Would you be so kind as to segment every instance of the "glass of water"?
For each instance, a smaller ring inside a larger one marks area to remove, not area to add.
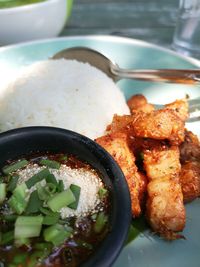
[[[180,0],[179,7],[179,12],[176,25],[172,46],[176,51],[188,56],[194,57],[200,59],[200,0]]]

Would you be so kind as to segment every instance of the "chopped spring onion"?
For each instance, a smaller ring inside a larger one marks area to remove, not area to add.
[[[54,184],[50,183],[46,184],[43,188],[41,185],[42,184],[37,184],[37,189],[39,198],[42,200],[47,200],[51,197],[53,196],[56,191],[56,186]]]
[[[70,189],[68,188],[69,189],[65,190],[62,192],[55,195],[47,201],[47,204],[51,210],[55,212],[60,211],[60,209],[67,206],[72,203],[76,201],[76,199],[74,195]]]
[[[47,251],[43,251],[39,250],[41,251],[36,251],[30,255],[28,262],[29,263],[25,266],[28,267],[33,267],[37,266],[39,262],[43,262],[41,261],[47,257],[49,253],[47,255]]]
[[[2,233],[1,236],[0,245],[7,245],[11,243],[14,239],[14,231],[8,231],[10,232]]]
[[[19,177],[19,175],[15,175],[10,177],[10,182],[9,182],[7,190],[12,192],[12,190],[13,192],[15,188],[16,188]]]
[[[0,186],[0,204],[3,203],[4,199],[5,201],[6,195],[6,184],[5,183],[1,183]]]
[[[22,160],[18,161],[9,165],[6,165],[5,168],[4,166],[2,170],[4,174],[8,174],[18,170],[19,169],[23,168],[24,167],[28,164],[28,161],[26,160]]]
[[[46,178],[50,173],[48,169],[46,168],[42,170],[41,171],[34,175],[27,181],[26,180],[26,184],[28,188],[29,189],[37,183],[43,180],[43,179],[47,179]]]
[[[43,216],[19,216],[16,221],[15,223],[15,227],[14,234],[15,239],[26,238],[34,237],[38,237],[40,234],[42,226],[43,218]]]
[[[57,188],[58,192],[60,192],[64,191],[64,184],[62,180],[59,180]]]
[[[0,215],[0,220],[2,220],[10,222],[15,221],[17,219],[17,215],[13,214],[6,214],[1,216]]]
[[[27,203],[26,197],[27,195],[27,187],[25,183],[21,183],[23,184],[18,185],[13,192],[13,194],[9,200],[8,203],[12,210],[18,214],[20,214],[26,209]]]
[[[45,188],[46,192],[49,192],[50,196],[54,194],[55,192],[56,194],[56,189],[57,189],[56,185],[52,183],[47,183],[44,188]]]
[[[16,254],[14,258],[13,259],[12,264],[19,266],[23,266],[24,262],[25,262],[28,255],[24,253],[19,253],[21,254]]]
[[[65,228],[64,226],[57,224],[54,225],[49,227],[44,230],[44,237],[45,241],[50,242],[51,242],[56,246],[57,246],[63,243],[65,240],[66,239],[71,236],[71,232],[68,232]]]
[[[46,183],[50,183],[55,185],[57,188],[58,184],[57,181],[54,175],[50,173],[49,172],[49,176],[48,174],[46,178]]]
[[[69,208],[76,210],[79,202],[81,188],[78,186],[74,184],[71,184],[70,187],[71,190],[74,195],[76,200],[74,200],[76,201],[68,205]]]
[[[107,196],[108,192],[108,190],[102,187],[101,187],[98,192],[99,198],[102,199]]]
[[[108,220],[108,216],[104,214],[106,213],[103,212],[99,212],[101,213],[98,213],[95,224],[94,225],[94,230],[96,233],[100,233]]]
[[[53,160],[43,159],[40,161],[40,164],[48,167],[54,169],[59,169],[60,167],[60,163],[56,161]]]
[[[32,192],[29,198],[29,199],[26,209],[26,214],[36,213],[40,210],[40,206],[41,207],[43,202],[40,199],[38,195],[38,194],[37,190],[36,190]]]
[[[60,214],[56,212],[53,212],[47,208],[41,207],[40,210],[44,215],[52,216],[56,216]]]
[[[59,219],[60,215],[59,217],[59,213],[55,213],[55,215],[54,216],[46,215],[43,220],[43,225],[53,225],[57,223]]]

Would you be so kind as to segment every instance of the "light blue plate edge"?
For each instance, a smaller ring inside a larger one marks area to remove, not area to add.
[[[48,58],[58,51],[64,48],[79,45],[87,46],[98,50],[105,53],[114,60],[121,66],[125,67],[154,68],[185,68],[200,67],[200,61],[179,55],[170,50],[138,40],[121,37],[107,36],[75,36],[73,37],[67,37],[31,42],[0,48],[0,63],[4,63],[13,68],[17,68],[34,62],[39,60],[43,60]],[[186,236],[186,240],[180,240],[172,242],[167,242],[147,231],[140,236],[123,250],[120,256],[114,265],[116,267],[128,266],[143,267],[179,267],[198,267],[200,259],[200,241],[199,237],[200,213],[200,203],[199,199],[194,202],[187,205],[187,225],[184,231],[184,235]],[[134,93],[145,93],[149,99],[155,102],[156,97],[153,96],[157,94],[159,99],[163,92],[166,102],[170,92],[178,91],[177,96],[181,97],[182,86],[167,85],[128,81],[124,81],[119,84],[127,98]],[[188,86],[182,91],[191,93],[193,97],[200,96],[200,89]],[[158,90],[160,86],[164,87],[161,92]],[[199,128],[199,124],[196,126]]]

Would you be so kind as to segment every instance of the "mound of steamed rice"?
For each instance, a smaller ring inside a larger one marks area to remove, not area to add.
[[[120,90],[111,79],[107,77],[104,73],[88,64],[79,62],[74,60],[63,60],[51,60],[39,62],[25,68],[16,79],[9,84],[4,89],[0,99],[0,131],[5,131],[10,129],[28,126],[51,126],[63,128],[75,131],[87,136],[93,139],[104,134],[106,127],[112,120],[114,114],[116,113],[120,115],[129,114],[129,110],[127,106],[123,95]]]

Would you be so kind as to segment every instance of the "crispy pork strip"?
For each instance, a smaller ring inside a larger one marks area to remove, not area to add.
[[[157,142],[157,147],[154,142],[155,146],[148,149],[144,150],[144,167],[150,180],[155,180],[159,178],[172,177],[178,177],[176,176],[180,173],[181,167],[181,166],[179,158],[179,150],[177,146],[172,146],[170,147],[166,144],[158,144]]]
[[[182,165],[182,167],[180,175],[180,181],[182,189],[184,202],[189,202],[200,196],[200,162],[195,161],[191,162],[193,161],[189,162],[188,162]]]
[[[169,140],[171,144],[176,145],[178,145],[184,141],[184,122],[178,117],[177,116],[173,110],[167,109],[165,110],[156,110],[149,113],[139,112],[134,115],[132,115],[132,122],[130,123],[131,133],[133,136],[138,137],[153,138],[151,139],[165,140],[165,139]]]
[[[165,178],[154,180],[149,183],[147,187],[148,195],[146,210],[147,211],[146,215],[149,222],[153,230],[158,233],[166,239],[171,240],[181,237],[177,232],[182,231],[185,225],[185,209],[183,203],[183,197],[180,184],[173,180],[167,177]]]
[[[177,146],[168,146],[163,144],[161,145],[153,146],[148,149],[144,150],[144,167],[147,173],[147,177],[148,177],[150,181],[147,187],[147,191],[148,193],[146,209],[147,218],[153,230],[158,233],[165,238],[170,240],[175,239],[181,236],[176,232],[182,231],[185,225],[185,210],[183,202],[183,196],[181,186],[179,183],[179,174],[181,167],[179,160],[179,150]]]
[[[119,132],[124,132],[128,133],[130,129],[130,126],[129,125],[132,121],[132,116],[130,115],[122,115],[122,116],[115,114],[113,117],[113,119],[110,125],[108,125],[106,130],[110,133]]]
[[[132,205],[132,213],[134,217],[138,217],[140,215],[141,211],[140,203],[141,199],[140,200],[139,194],[141,194],[141,191],[146,190],[145,187],[144,182],[140,180],[142,179],[139,173],[135,164],[135,158],[128,145],[127,141],[127,137],[126,133],[118,132],[120,133],[115,133],[106,135],[96,139],[95,141],[107,150],[113,157],[119,165],[121,168],[125,176],[126,180],[127,181],[130,193]],[[142,177],[143,180],[145,178],[143,177]]]
[[[165,105],[165,109],[170,109],[174,110],[175,114],[183,121],[185,121],[189,118],[188,103],[186,99],[179,99],[181,100],[177,100],[171,103]]]
[[[140,111],[148,113],[154,110],[155,109],[153,105],[148,103],[147,100],[144,95],[138,94],[137,95],[133,95],[127,102],[128,105],[132,114],[133,113]]]

